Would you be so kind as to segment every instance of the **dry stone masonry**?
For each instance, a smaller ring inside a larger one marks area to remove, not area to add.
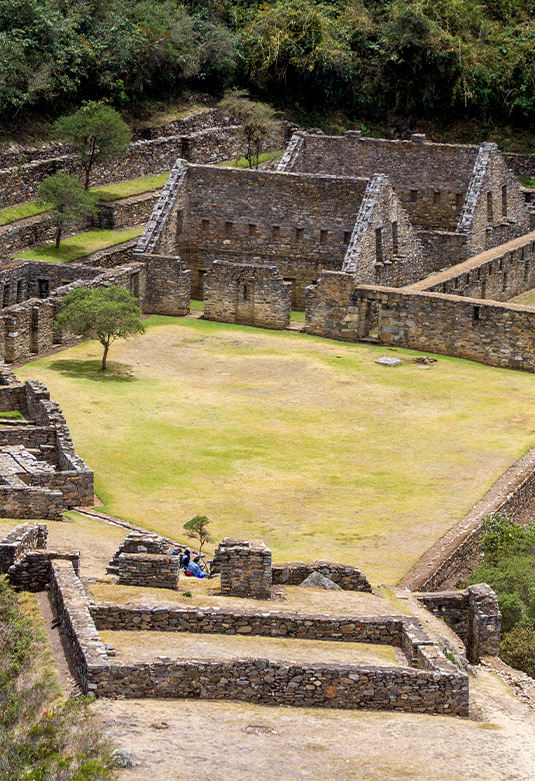
[[[320,560],[312,562],[302,562],[298,561],[272,566],[272,580],[273,584],[299,585],[313,573],[317,572],[331,580],[343,590],[372,592],[372,588],[366,577],[358,568],[336,562],[331,562],[324,560]]]
[[[221,582],[221,594],[246,598],[271,599],[272,571],[271,550],[261,541],[238,540],[229,538],[225,538],[220,544],[216,552],[216,557],[219,563]]]
[[[146,553],[121,553],[118,558],[118,572],[119,576],[118,583],[122,585],[156,588],[178,589],[179,573],[179,556]]]

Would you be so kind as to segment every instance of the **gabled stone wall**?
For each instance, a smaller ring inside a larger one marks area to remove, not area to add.
[[[204,318],[221,322],[229,322],[274,329],[283,329],[289,327],[291,310],[291,282],[284,282],[276,267],[214,261],[205,277],[204,286]]]

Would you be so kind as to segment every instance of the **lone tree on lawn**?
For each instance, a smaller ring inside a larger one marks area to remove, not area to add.
[[[84,190],[78,179],[67,172],[60,172],[46,178],[39,187],[39,202],[50,207],[52,212],[52,221],[56,227],[55,242],[56,249],[60,246],[61,236],[64,228],[69,224],[94,215],[97,208],[96,204],[97,200],[96,196]]]
[[[89,190],[90,174],[94,163],[99,160],[119,158],[123,157],[127,152],[131,136],[129,128],[118,112],[108,105],[101,102],[91,101],[86,103],[77,111],[71,115],[61,117],[55,122],[54,127],[55,134],[72,145],[85,173],[84,189]]]
[[[206,516],[197,515],[185,524],[183,527],[188,537],[199,540],[199,554],[201,554],[203,545],[206,543],[213,542],[213,538],[207,528],[210,521]]]
[[[142,319],[142,312],[135,297],[127,289],[117,286],[91,288],[85,287],[75,288],[62,299],[62,307],[55,321],[55,328],[64,328],[71,333],[96,339],[101,343],[104,349],[101,366],[102,371],[106,369],[109,347],[117,339],[142,334],[145,329]]]

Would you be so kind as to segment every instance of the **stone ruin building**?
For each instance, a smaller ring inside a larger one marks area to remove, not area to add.
[[[176,262],[176,273],[187,288],[186,274],[191,274],[191,296],[204,299],[204,318],[272,328],[288,328],[290,308],[305,309],[305,332],[346,341],[364,341],[452,355],[498,366],[535,371],[535,312],[529,307],[507,302],[535,285],[535,212],[495,144],[468,145],[431,143],[419,134],[406,141],[364,138],[356,131],[342,137],[300,132],[293,136],[276,171],[243,170],[190,164],[179,158],[133,256],[148,266]]]

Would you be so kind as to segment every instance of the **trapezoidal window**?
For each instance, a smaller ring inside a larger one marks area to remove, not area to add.
[[[376,258],[376,263],[383,263],[383,245],[382,232],[382,228],[377,228],[375,231],[375,236]]]
[[[209,219],[202,219],[201,224],[202,233],[206,234],[207,233],[209,232],[210,223]]]
[[[480,320],[480,307],[478,306],[474,306],[473,309],[473,314],[472,318],[474,322],[476,322]]]
[[[414,189],[412,190],[410,190],[410,202],[412,203],[416,203],[418,199],[418,191]]]
[[[352,232],[350,231],[344,231],[343,238],[343,243],[347,245],[350,243]]]
[[[320,230],[320,243],[324,244],[327,243],[328,235],[328,230],[324,229]]]
[[[242,292],[243,300],[247,302],[250,298],[250,286],[246,284],[244,284],[242,288]]]
[[[457,209],[461,209],[463,205],[464,201],[464,195],[461,193],[457,193],[455,196],[455,201],[456,207]]]
[[[507,185],[503,185],[501,189],[502,214],[502,217],[506,218],[508,209],[507,206]]]
[[[433,196],[433,205],[437,205],[440,204],[441,194],[439,191],[434,191]]]
[[[6,307],[10,305],[10,297],[11,293],[9,284],[5,284],[3,290],[2,303],[2,307]]]
[[[502,281],[502,291],[506,291],[507,290],[508,280],[508,274],[505,270],[505,272],[503,272]]]
[[[492,225],[494,221],[493,202],[493,194],[490,190],[487,194],[487,222]]]
[[[226,236],[232,235],[233,229],[233,222],[227,220],[224,224],[224,232]]]
[[[255,224],[249,223],[248,226],[248,235],[251,236],[256,236],[257,230],[257,225]]]
[[[302,242],[304,238],[304,229],[302,228],[296,228],[295,231],[295,238],[297,242]]]
[[[276,225],[272,226],[272,237],[273,239],[277,239],[280,238],[280,226]]]

